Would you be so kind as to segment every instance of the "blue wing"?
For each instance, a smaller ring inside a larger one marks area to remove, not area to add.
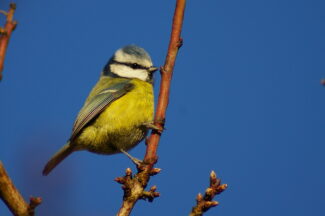
[[[114,101],[133,89],[134,85],[130,83],[130,79],[125,81],[121,82],[103,90],[100,92],[95,96],[87,103],[84,106],[80,111],[74,124],[71,137],[70,136],[70,141],[74,139],[87,124],[94,119],[107,107]]]

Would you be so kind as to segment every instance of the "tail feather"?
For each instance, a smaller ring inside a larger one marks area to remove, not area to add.
[[[74,151],[74,147],[70,145],[70,142],[69,142],[61,148],[48,162],[44,168],[42,173],[43,173],[44,176],[48,175],[54,168],[68,156]]]

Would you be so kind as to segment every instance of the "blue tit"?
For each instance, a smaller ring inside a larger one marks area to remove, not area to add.
[[[118,49],[105,66],[98,81],[90,93],[79,113],[74,123],[71,136],[67,142],[49,161],[46,165],[43,171],[43,175],[48,175],[57,165],[74,151],[85,150],[95,153],[108,155],[127,151],[134,147],[145,138],[150,128],[153,127],[154,104],[153,81],[153,74],[157,69],[153,64],[149,55],[144,49],[134,45],[129,45],[122,48]]]

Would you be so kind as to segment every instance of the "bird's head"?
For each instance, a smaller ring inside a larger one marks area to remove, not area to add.
[[[154,67],[150,57],[148,53],[142,48],[135,45],[128,45],[124,47],[117,50],[108,63],[104,68],[103,75],[107,75],[111,74],[119,77],[128,78],[136,78],[144,81],[151,82],[153,76],[153,72],[157,71],[158,68]]]

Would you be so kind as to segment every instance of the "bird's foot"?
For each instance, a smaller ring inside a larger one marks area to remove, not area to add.
[[[142,123],[144,124],[142,125],[149,129],[157,131],[158,133],[162,133],[165,129],[164,127],[160,127],[155,125],[153,121],[151,122]],[[163,123],[159,122],[159,123],[163,125]]]
[[[138,167],[140,167],[143,163],[143,161],[132,156],[127,152],[125,150],[121,149],[119,150],[124,154]]]

